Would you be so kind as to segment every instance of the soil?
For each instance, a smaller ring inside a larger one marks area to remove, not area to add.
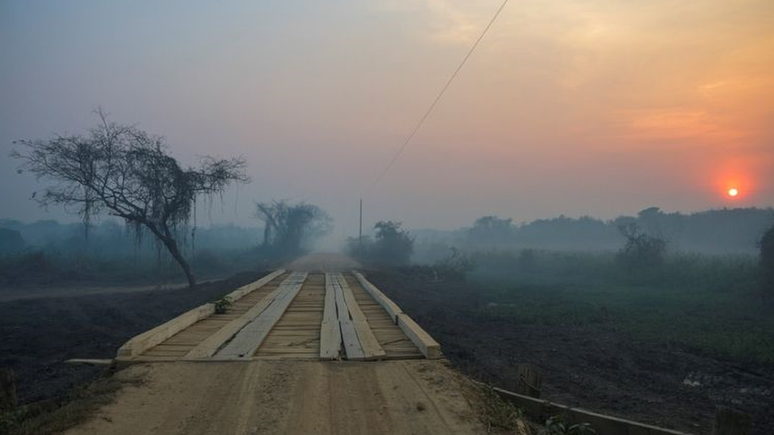
[[[697,434],[710,434],[716,405],[723,404],[753,415],[753,434],[770,435],[774,430],[774,367],[736,363],[698,354],[679,347],[639,342],[616,330],[615,325],[563,327],[519,323],[516,319],[492,319],[477,315],[476,311],[484,302],[472,286],[459,282],[434,282],[429,277],[409,271],[397,272],[371,271],[367,277],[442,344],[443,352],[456,367],[473,378],[513,391],[518,380],[516,369],[518,363],[534,364],[543,375],[541,398],[594,411]]]
[[[224,280],[202,283],[193,288],[149,290],[140,286],[138,292],[126,292],[79,295],[70,291],[58,297],[43,298],[35,291],[30,298],[0,302],[0,367],[11,367],[15,373],[18,398],[21,403],[31,403],[60,397],[68,393],[74,386],[89,382],[98,376],[102,368],[83,365],[71,365],[63,361],[73,358],[109,359],[115,357],[116,350],[130,338],[201,304],[215,300],[240,286],[254,281],[267,272],[248,272]]]
[[[481,434],[486,432],[463,392],[470,388],[470,382],[438,361],[391,361],[364,363],[330,362],[257,361],[242,363],[167,363],[133,366],[117,375],[123,377],[136,377],[143,381],[137,387],[127,387],[120,391],[115,402],[100,409],[85,423],[65,432],[69,435],[102,434],[128,435],[141,434],[184,435],[225,433],[238,434],[339,435],[386,434]]]

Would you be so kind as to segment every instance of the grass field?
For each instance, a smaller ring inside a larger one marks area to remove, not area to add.
[[[480,310],[483,316],[497,318],[508,317],[520,323],[542,323],[550,325],[598,325],[631,334],[633,338],[652,342],[685,346],[693,350],[722,358],[743,362],[774,364],[774,317],[771,313],[774,306],[758,292],[757,259],[753,256],[704,256],[696,254],[681,254],[668,257],[663,265],[645,270],[627,270],[617,263],[613,254],[522,251],[476,254],[479,269],[470,276],[471,283],[477,287],[487,302]]]

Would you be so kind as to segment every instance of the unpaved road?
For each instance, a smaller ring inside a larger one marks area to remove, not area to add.
[[[336,434],[480,434],[485,432],[468,401],[473,389],[465,378],[449,369],[443,361],[406,360],[375,362],[321,362],[275,361],[191,363],[180,362],[133,366],[115,375],[144,381],[139,387],[127,386],[119,393],[115,402],[101,409],[87,422],[68,431],[67,435],[94,434],[162,434],[166,435],[183,434]]]
[[[347,272],[361,267],[359,263],[350,257],[341,254],[333,253],[312,253],[299,258],[290,263],[284,267],[289,270],[307,272],[319,271],[332,272]]]

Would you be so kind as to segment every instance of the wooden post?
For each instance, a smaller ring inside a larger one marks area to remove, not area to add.
[[[10,368],[2,368],[0,371],[0,411],[9,411],[14,409],[17,405],[17,399],[14,376],[14,371]]]
[[[363,201],[361,198],[359,201],[359,225],[358,248],[358,257],[362,259],[362,228],[363,206]]]
[[[717,406],[716,409],[715,420],[712,433],[714,435],[748,435],[751,427],[751,419],[750,415],[735,410],[724,406]]]
[[[542,378],[541,374],[530,364],[518,364],[517,370],[519,381],[517,389],[517,393],[536,398],[540,397]]]

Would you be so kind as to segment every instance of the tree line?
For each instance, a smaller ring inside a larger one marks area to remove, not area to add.
[[[195,217],[197,200],[222,194],[229,185],[251,182],[246,173],[247,162],[241,157],[221,159],[207,156],[201,158],[197,165],[185,167],[171,155],[164,137],[150,134],[134,126],[115,123],[100,109],[96,111],[100,122],[84,135],[58,135],[53,138],[15,141],[23,150],[13,150],[11,156],[21,161],[19,172],[29,172],[47,183],[42,191],[34,192],[32,196],[42,207],[59,206],[81,217],[87,233],[94,215],[105,214],[121,219],[137,236],[150,235],[157,244],[165,249],[179,266],[191,287],[197,283],[182,247],[188,235],[195,237],[195,226],[191,228],[191,219]],[[257,214],[266,224],[270,237],[264,239],[265,248],[280,249],[282,254],[292,255],[299,250],[306,236],[330,230],[330,218],[318,207],[307,204],[289,204],[285,201],[276,201],[270,204],[257,204]],[[0,236],[15,238],[11,233]]]

